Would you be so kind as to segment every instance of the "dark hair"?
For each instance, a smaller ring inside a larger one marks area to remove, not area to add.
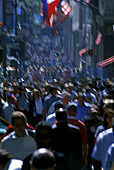
[[[52,126],[51,128],[50,124],[49,124],[45,121],[44,120],[40,121],[37,125],[36,123],[35,130],[35,136],[37,140],[38,135],[40,130],[44,130],[43,129],[48,131],[51,136],[52,132]]]
[[[58,110],[60,108],[64,108],[64,105],[62,103],[58,102],[56,102],[54,106],[54,111]]]
[[[32,166],[38,170],[41,170],[42,168],[42,170],[50,168],[53,168],[55,164],[55,161],[53,153],[49,150],[45,148],[40,148],[42,149],[39,149],[33,153],[31,160]]]
[[[8,162],[9,161],[14,157],[9,153],[6,151],[2,149],[0,149],[0,164],[6,165]]]
[[[59,121],[61,120],[66,121],[67,119],[67,114],[65,109],[61,108],[60,107],[57,111],[56,109],[56,120]]]
[[[11,122],[13,126],[14,124],[15,119],[21,119],[21,118],[26,122],[27,122],[27,118],[26,117],[23,113],[19,111],[16,111],[12,113],[11,118]]]
[[[51,85],[50,84],[49,92],[52,93],[53,93],[54,90],[58,90],[57,89],[55,86]]]
[[[77,108],[75,104],[70,104],[69,106],[68,104],[67,111],[70,111],[68,112],[73,111],[77,112]]]

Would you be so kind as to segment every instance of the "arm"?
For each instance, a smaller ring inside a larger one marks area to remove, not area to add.
[[[87,162],[88,148],[87,141],[83,141],[82,144],[82,148],[83,158],[83,162],[84,166],[87,166]]]
[[[43,120],[46,120],[46,113],[47,111],[44,107],[43,109]]]

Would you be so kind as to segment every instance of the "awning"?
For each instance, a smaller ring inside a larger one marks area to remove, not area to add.
[[[99,67],[104,67],[108,65],[113,63],[114,61],[114,56],[111,57],[106,59],[102,61],[97,63],[96,66]]]
[[[80,50],[79,53],[80,56],[84,56],[87,55],[92,56],[93,54],[93,49],[83,48],[85,49]]]

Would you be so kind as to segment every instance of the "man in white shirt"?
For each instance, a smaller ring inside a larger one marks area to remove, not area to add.
[[[4,103],[3,108],[3,118],[9,122],[10,124],[11,122],[11,118],[10,120],[11,115],[14,111],[13,103],[13,99],[14,99],[12,94],[10,93],[8,93],[7,96],[7,102]]]
[[[36,144],[36,143],[34,139],[29,135],[29,131],[25,130],[26,123],[26,119],[25,115],[21,112],[20,112],[16,111],[18,112],[13,112],[11,116],[11,120],[14,130],[15,131],[11,133],[2,139],[1,146],[1,148],[7,151],[13,155],[14,157],[15,158],[23,160],[25,156],[31,152],[32,152],[37,149]]]

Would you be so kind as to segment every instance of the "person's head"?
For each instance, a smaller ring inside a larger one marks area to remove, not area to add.
[[[91,107],[90,112],[89,111],[91,118],[91,119],[95,120],[98,119],[98,111],[95,107]]]
[[[15,98],[13,94],[12,93],[8,93],[7,96],[7,101],[12,104],[13,102],[14,104],[14,98]]]
[[[52,128],[48,123],[44,121],[40,121],[35,127],[35,138],[37,145],[38,148],[44,148],[42,147],[46,148],[50,148],[52,143]]]
[[[50,89],[49,90],[52,96],[55,96],[57,94],[57,90],[56,86],[52,85],[50,85]]]
[[[64,105],[58,101],[57,101],[54,106],[54,109],[55,113],[57,109],[58,110],[60,108],[64,108]]]
[[[21,96],[25,95],[25,88],[26,87],[22,86],[20,88],[19,86],[19,91]]]
[[[69,91],[69,87],[68,83],[65,83],[64,86],[65,91],[69,92],[67,91]]]
[[[38,89],[33,89],[33,94],[35,99],[38,99],[40,95],[40,93]]]
[[[67,115],[72,116],[76,116],[77,110],[77,108],[75,104],[69,104],[67,108]]]
[[[85,104],[84,103],[84,94],[81,92],[79,92],[78,95],[78,103],[81,105]]]
[[[25,115],[21,112],[17,111],[16,111],[12,113],[11,118],[11,122],[15,132],[16,132],[17,136],[21,137],[25,135],[25,130],[27,119]]]
[[[86,93],[90,93],[91,88],[88,86],[85,87]]]
[[[114,116],[114,111],[110,108],[108,108],[104,111],[103,124],[106,128],[111,128],[112,124],[112,120]]]
[[[31,170],[54,170],[55,168],[55,159],[53,153],[49,150],[45,148],[41,148],[37,150],[33,153],[31,160]]]
[[[69,94],[71,93],[65,92],[64,92],[62,96],[62,101],[64,105],[67,105],[69,101],[71,95]]]
[[[7,163],[13,158],[11,154],[6,151],[2,149],[0,149],[0,170],[4,170],[6,166]]]
[[[107,108],[112,108],[110,109],[114,110],[114,99],[106,99],[102,102],[104,102],[104,106],[103,107],[105,111]]]
[[[67,119],[67,114],[65,109],[63,108],[58,108],[60,109],[56,110],[56,119],[58,122],[61,121],[66,121]]]
[[[69,92],[72,92],[73,88],[74,90],[74,85],[71,83],[69,83]]]

